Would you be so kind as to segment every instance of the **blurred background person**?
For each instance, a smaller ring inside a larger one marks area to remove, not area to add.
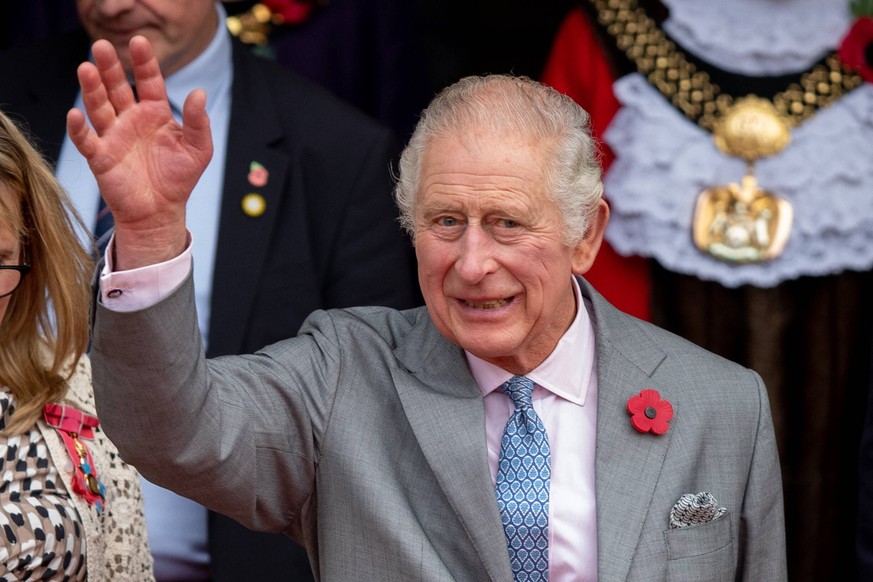
[[[431,96],[427,93],[427,69],[424,65],[424,48],[419,17],[419,2],[406,0],[344,0],[327,2],[320,0],[266,0],[259,2],[245,1],[224,2],[229,14],[228,25],[232,33],[254,50],[328,89],[337,96],[359,108],[392,129],[401,141],[407,141],[419,113]]]
[[[4,580],[51,579],[80,580],[152,580],[152,561],[148,547],[138,473],[119,458],[118,452],[98,426],[92,389],[90,361],[84,354],[88,341],[89,282],[93,267],[89,253],[79,242],[72,226],[76,220],[72,206],[48,166],[9,119],[0,112],[0,430],[0,519],[5,535],[0,551],[0,575]]]

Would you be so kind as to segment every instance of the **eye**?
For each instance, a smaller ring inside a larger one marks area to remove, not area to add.
[[[451,216],[443,216],[438,218],[436,222],[441,226],[448,227],[456,226],[458,223],[457,219]]]
[[[507,243],[516,241],[523,237],[527,231],[525,222],[503,216],[494,216],[488,220],[488,228],[491,234],[496,240]]]

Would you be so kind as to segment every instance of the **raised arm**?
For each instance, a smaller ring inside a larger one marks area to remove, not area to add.
[[[183,124],[179,125],[172,116],[164,81],[149,41],[140,35],[129,41],[138,98],[134,96],[126,75],[111,43],[99,39],[92,47],[94,63],[86,62],[79,66],[78,74],[83,100],[91,125],[87,125],[84,113],[74,108],[67,115],[67,129],[72,141],[87,160],[105,200],[115,219],[114,268],[120,271],[162,262],[179,255],[186,247],[185,207],[189,196],[211,158],[213,150],[209,120],[205,109],[206,95],[202,90],[193,91],[185,101],[182,114]]]

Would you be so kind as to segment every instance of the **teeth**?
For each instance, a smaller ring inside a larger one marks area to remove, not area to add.
[[[507,298],[502,300],[497,300],[479,303],[467,301],[465,301],[465,304],[471,307],[485,309],[492,309],[506,305],[509,301]]]

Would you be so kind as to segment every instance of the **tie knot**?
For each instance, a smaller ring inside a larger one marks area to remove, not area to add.
[[[500,387],[506,395],[512,400],[517,410],[525,410],[531,407],[532,403],[532,391],[534,385],[532,381],[524,376],[514,376]]]

